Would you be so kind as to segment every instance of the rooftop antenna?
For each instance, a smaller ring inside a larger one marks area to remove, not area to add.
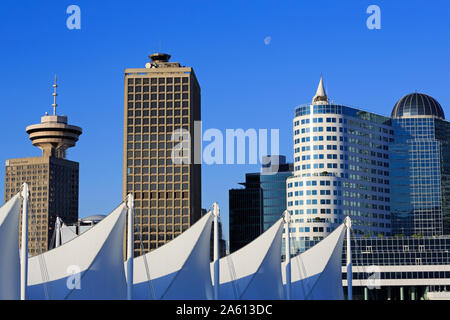
[[[57,105],[56,101],[57,93],[56,89],[57,87],[57,77],[55,74],[55,81],[53,85],[54,91],[52,95],[53,95],[54,101],[52,105],[53,109],[53,114],[55,117],[56,113],[56,109]]]

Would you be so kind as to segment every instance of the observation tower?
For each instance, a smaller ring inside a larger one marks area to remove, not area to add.
[[[54,101],[52,105],[53,109],[53,115],[49,115],[47,114],[41,118],[41,123],[28,126],[26,130],[33,145],[41,149],[44,157],[53,157],[65,159],[66,151],[69,147],[74,147],[79,137],[82,133],[82,129],[77,126],[69,125],[67,116],[62,116],[56,115],[56,109],[57,105],[56,100],[57,94],[56,90],[57,86],[57,80],[55,75],[55,82],[53,85],[54,90],[53,95]]]

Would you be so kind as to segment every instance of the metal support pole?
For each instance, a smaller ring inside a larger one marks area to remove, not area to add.
[[[23,183],[21,195],[23,200],[22,205],[22,217],[21,240],[21,248],[20,281],[20,299],[25,301],[26,297],[27,285],[28,263],[28,211],[29,191],[29,187],[27,183]]]
[[[60,246],[61,244],[61,220],[58,216],[56,219],[56,224],[55,228],[56,238],[55,248]]]
[[[133,230],[134,230],[133,226],[134,220],[133,214],[134,204],[134,199],[133,194],[129,193],[127,199],[127,205],[128,209],[127,216],[127,271],[127,300],[132,300],[133,294],[132,296],[133,286],[133,272],[134,248],[133,244],[134,234]]]
[[[351,220],[349,216],[347,216],[345,220],[345,224],[347,228],[346,232],[347,242],[347,255],[346,259],[347,267],[347,281],[348,295],[347,299],[352,301],[352,266],[351,239]]]
[[[366,287],[364,287],[364,300],[369,300],[369,295],[368,288]]]
[[[219,298],[220,275],[219,249],[219,223],[220,211],[217,203],[216,201],[213,205],[214,227],[214,245],[213,252],[214,256],[213,256],[214,278],[214,300],[218,300]]]
[[[284,211],[285,233],[285,251],[286,261],[285,259],[286,265],[285,273],[286,277],[286,300],[291,300],[291,266],[290,247],[291,249],[290,240],[290,230],[291,216],[288,210]]]
[[[404,288],[402,285],[400,288],[400,300],[404,300]]]

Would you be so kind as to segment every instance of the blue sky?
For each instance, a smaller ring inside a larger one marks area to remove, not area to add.
[[[1,141],[0,158],[3,163],[5,159],[40,155],[40,151],[31,145],[25,132],[25,126],[39,122],[43,113],[51,111],[53,78],[56,73],[59,78],[58,114],[68,114],[70,123],[81,126],[84,131],[76,147],[68,151],[68,159],[80,162],[80,217],[109,212],[122,198],[123,72],[125,68],[144,67],[151,52],[162,51],[171,54],[172,60],[194,68],[202,89],[202,111],[203,129],[270,128],[280,129],[280,152],[292,160],[292,119],[295,106],[310,102],[315,92],[319,78],[323,73],[328,94],[334,101],[388,116],[396,101],[404,95],[417,90],[435,97],[449,116],[450,93],[449,89],[450,25],[448,18],[450,3],[446,0],[420,1],[403,0],[389,1],[299,1],[220,1],[202,0],[157,2],[151,1],[8,1],[0,4],[0,68],[0,99],[3,115],[0,119]],[[202,168],[203,207],[209,208],[214,201],[219,201],[226,232],[228,238],[228,190],[244,180],[245,173],[259,170],[258,165],[210,165]],[[81,9],[81,30],[69,30],[66,26],[66,7],[76,3]],[[375,4],[381,8],[381,30],[369,30],[366,26],[367,6]],[[4,194],[4,163],[0,167],[0,194]],[[264,41],[268,36],[271,40],[268,45]]]

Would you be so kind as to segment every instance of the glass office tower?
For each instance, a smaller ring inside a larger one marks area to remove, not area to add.
[[[244,185],[245,189],[229,189],[230,248],[230,252],[234,252],[252,241],[269,228],[281,217],[286,208],[286,179],[292,175],[293,163],[286,163],[286,157],[282,155],[270,155],[263,157],[262,164],[263,162],[261,173],[247,173],[245,182],[239,184]]]
[[[445,120],[444,113],[439,103],[427,94],[414,93],[405,96],[398,101],[391,114],[393,127],[395,132],[395,141],[391,146],[391,202],[393,234],[424,236],[436,236],[450,233],[450,123]]]
[[[244,189],[233,189],[229,190],[229,229],[230,253],[235,252],[249,243],[259,236],[262,232],[262,207],[260,183],[260,173],[246,173],[246,181],[240,184],[244,186]]]
[[[368,112],[329,102],[321,79],[316,93],[311,104],[296,107],[293,123],[294,135],[294,175],[287,179],[287,208],[293,216],[291,232],[292,253],[306,250],[332,232],[349,215],[352,219],[353,230],[357,236],[369,236],[388,235],[391,231],[390,208],[389,145],[393,140],[393,131],[390,125],[391,119]]]
[[[260,184],[262,195],[262,212],[263,210],[262,221],[263,224],[262,229],[263,233],[272,226],[281,216],[286,209],[286,181],[293,173],[293,163],[286,163],[286,157],[282,155],[281,156],[275,155],[277,156],[267,156],[263,157],[263,161],[262,172],[260,176]]]

